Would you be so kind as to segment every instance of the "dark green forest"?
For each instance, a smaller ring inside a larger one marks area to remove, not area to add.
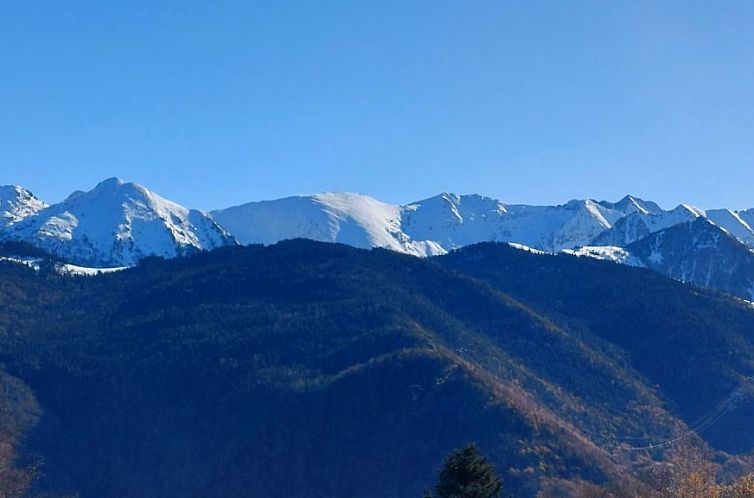
[[[417,497],[433,483],[447,453],[474,440],[505,481],[505,492],[517,496],[573,491],[581,484],[618,493],[644,479],[655,462],[668,457],[680,441],[712,456],[724,480],[750,466],[754,435],[748,429],[754,416],[749,380],[754,374],[754,309],[731,297],[687,286],[644,270],[568,256],[542,256],[495,244],[479,244],[442,257],[425,260],[378,249],[369,251],[296,239],[273,246],[231,247],[171,260],[148,258],[132,269],[114,274],[74,278],[0,261],[0,428],[13,448],[18,468],[33,464],[38,470],[34,491],[90,497]]]

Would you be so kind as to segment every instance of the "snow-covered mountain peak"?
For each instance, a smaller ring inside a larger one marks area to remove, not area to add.
[[[166,199],[139,184],[127,182],[116,178],[111,178],[100,183],[89,192],[79,192],[69,197],[63,202],[53,207],[55,211],[62,211],[74,215],[81,214],[85,216],[96,217],[97,222],[107,225],[111,225],[117,222],[117,237],[128,238],[134,221],[162,221],[173,232],[178,242],[196,246],[200,245],[195,233],[186,230],[184,225],[192,210]],[[100,212],[87,213],[96,209]]]
[[[24,240],[64,258],[80,263],[117,266],[132,265],[144,256],[153,255],[172,257],[196,250],[208,249],[233,243],[234,239],[203,212],[190,210],[164,198],[137,184],[124,182],[118,179],[110,179],[98,184],[92,191],[75,193],[62,202],[51,206],[15,224],[6,236],[11,239]]]
[[[11,185],[7,186],[0,186],[0,229],[18,222],[34,214],[47,207],[47,205],[36,197],[29,191],[19,185]]]

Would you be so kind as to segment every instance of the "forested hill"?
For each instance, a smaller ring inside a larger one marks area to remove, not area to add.
[[[738,301],[674,282],[651,272],[583,258],[531,254],[502,245],[482,244],[427,261],[383,250],[365,250],[296,239],[273,246],[229,247],[172,260],[148,258],[131,270],[88,278],[69,278],[0,261],[0,342],[2,427],[13,427],[23,454],[43,460],[39,489],[91,498],[106,496],[161,497],[187,496],[416,497],[433,482],[435,471],[449,450],[475,440],[500,471],[510,494],[532,497],[538,489],[586,480],[608,487],[626,487],[676,439],[711,448],[744,458],[754,441],[744,421],[754,416],[754,406],[741,389],[754,372],[754,310]],[[702,427],[701,440],[688,430]],[[696,419],[715,421],[698,427]]]

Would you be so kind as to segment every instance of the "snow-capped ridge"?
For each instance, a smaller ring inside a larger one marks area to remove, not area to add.
[[[24,241],[84,268],[129,266],[148,255],[171,257],[239,242],[270,244],[286,239],[301,238],[342,243],[362,248],[380,247],[420,257],[439,255],[475,243],[488,241],[506,243],[525,250],[553,253],[565,250],[577,256],[589,256],[629,264],[634,255],[627,249],[629,245],[669,228],[701,218],[754,249],[754,210],[736,211],[725,209],[702,210],[685,203],[667,211],[652,202],[628,194],[616,202],[574,199],[559,205],[543,206],[507,203],[484,195],[447,192],[403,205],[385,203],[366,194],[343,192],[328,192],[247,203],[206,213],[181,206],[138,184],[113,177],[104,180],[88,191],[76,191],[60,203],[48,206],[21,187],[0,187],[0,239]],[[665,244],[664,235],[654,238],[656,244]],[[700,241],[714,242],[712,238],[700,237]]]
[[[637,213],[646,216],[660,209],[656,204],[628,196],[617,203],[598,202],[590,199],[575,199],[556,206],[513,205],[487,196],[446,192],[401,206],[384,203],[366,195],[337,192],[285,198],[273,201],[254,202],[211,212],[212,216],[243,243],[273,243],[283,239],[300,237],[333,242],[341,242],[359,247],[383,247],[420,256],[439,254],[481,241],[512,242],[545,251],[555,251],[587,245],[629,213]]]

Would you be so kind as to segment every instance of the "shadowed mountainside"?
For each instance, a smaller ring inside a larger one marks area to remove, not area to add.
[[[749,451],[754,444],[732,420],[750,417],[750,407],[742,401],[699,439],[689,434],[687,424],[715,409],[752,372],[754,312],[731,299],[676,283],[652,272],[566,256],[540,256],[494,244],[477,245],[443,257],[424,260],[383,250],[367,251],[297,239],[269,247],[230,247],[175,260],[147,259],[132,270],[89,278],[67,278],[0,261],[0,363],[33,392],[40,409],[39,423],[26,435],[24,450],[44,460],[42,488],[91,496],[167,496],[419,496],[448,451],[474,439],[502,472],[508,491],[533,496],[542,482],[579,478],[610,487],[627,485],[635,471],[663,452],[631,449],[678,438],[732,452]]]

